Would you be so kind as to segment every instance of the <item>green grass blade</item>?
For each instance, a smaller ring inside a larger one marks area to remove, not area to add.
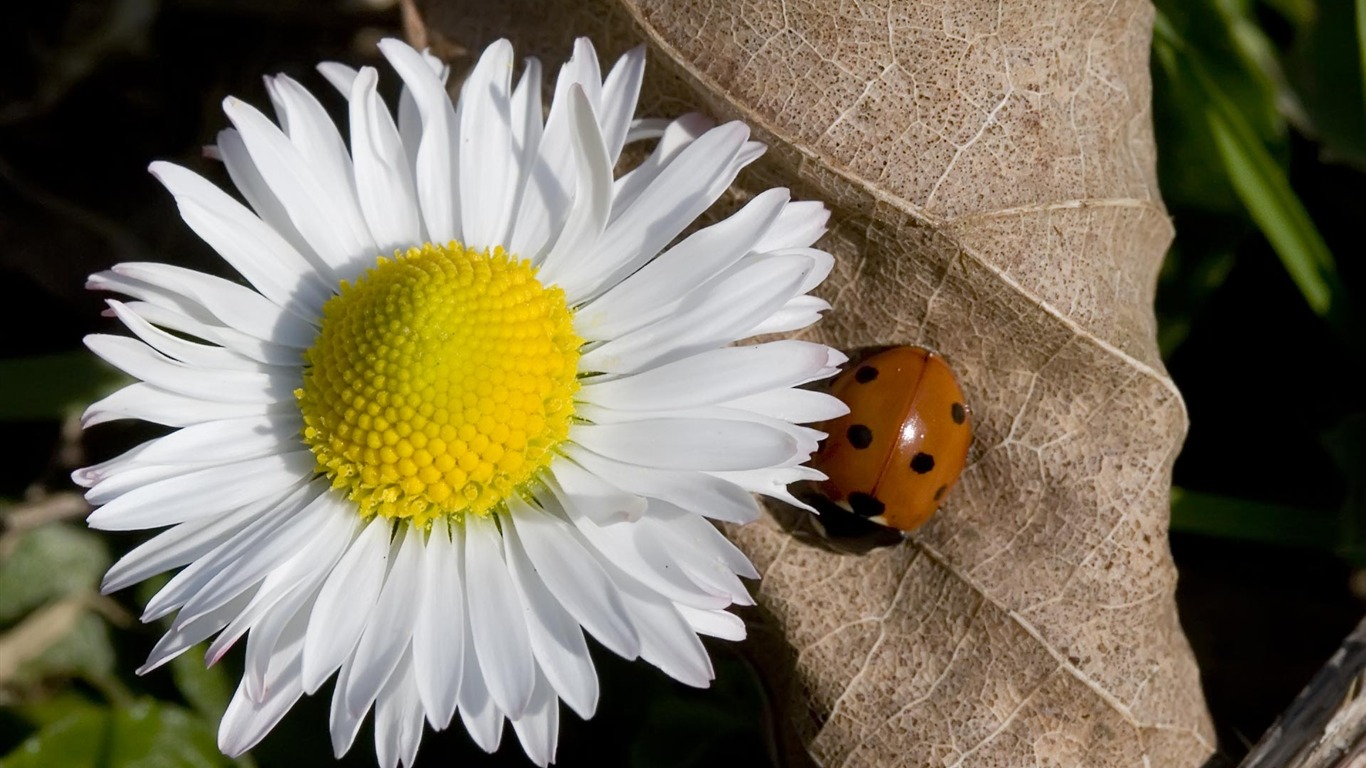
[[[1320,316],[1328,317],[1333,309],[1337,268],[1330,252],[1280,168],[1237,116],[1215,108],[1206,115],[1208,124],[1235,190],[1259,228],[1270,243],[1311,309]]]
[[[1192,533],[1224,538],[1296,547],[1303,547],[1335,551],[1340,545],[1339,515],[1331,511],[1306,509],[1196,492],[1174,487],[1171,493],[1171,530],[1175,532]]]
[[[1358,60],[1361,70],[1363,91],[1366,92],[1366,0],[1355,0],[1355,15],[1358,56]]]
[[[1188,47],[1168,22],[1160,14],[1155,26],[1154,51],[1157,61],[1176,75],[1184,75],[1200,93],[1205,106],[1203,115],[1234,190],[1255,223],[1275,251],[1311,309],[1345,334],[1347,303],[1332,254],[1291,185],[1288,178],[1236,106],[1215,86],[1197,52]]]

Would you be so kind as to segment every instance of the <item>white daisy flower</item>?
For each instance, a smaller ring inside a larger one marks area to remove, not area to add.
[[[486,50],[452,103],[440,63],[394,39],[379,46],[406,85],[395,120],[377,92],[377,71],[324,63],[319,69],[349,102],[349,147],[316,98],[288,76],[267,81],[279,124],[232,97],[223,106],[235,129],[222,131],[214,151],[250,208],[183,167],[158,161],[150,170],[173,193],[184,220],[252,286],[161,263],[125,263],[91,277],[89,286],[133,297],[108,304],[135,337],[94,334],[86,342],[95,353],[139,380],[89,408],[84,424],[138,418],[177,430],[74,475],[96,506],[89,525],[106,530],[165,529],[112,566],[103,589],[118,590],[166,570],[181,569],[147,605],[143,621],[176,614],[141,673],[210,638],[209,664],[246,635],[244,676],[221,723],[218,743],[231,756],[255,746],[298,699],[337,675],[330,716],[334,750],[345,753],[372,707],[380,765],[412,765],[426,723],[445,729],[456,713],[480,747],[496,750],[507,718],[529,757],[542,766],[555,760],[560,699],[585,719],[593,714],[600,691],[584,632],[623,658],[643,658],[684,684],[706,686],[714,673],[699,635],[739,640],[746,628],[727,607],[752,603],[742,580],[758,573],[706,518],[744,524],[758,515],[752,491],[788,501],[787,483],[821,476],[803,465],[823,435],[800,425],[841,415],[845,406],[799,385],[831,375],[845,356],[823,345],[790,339],[731,348],[738,339],[808,327],[829,305],[807,294],[829,273],[833,258],[811,246],[824,231],[826,208],[770,189],[721,222],[682,235],[762,150],[740,122],[716,126],[699,116],[633,122],[644,52],[630,51],[603,79],[592,45],[582,40],[560,74],[544,120],[540,63],[529,58],[514,86],[512,45],[500,40]],[[613,178],[623,144],[650,138],[658,144],[638,168]]]

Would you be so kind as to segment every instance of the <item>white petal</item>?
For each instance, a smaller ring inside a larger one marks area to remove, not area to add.
[[[571,524],[514,496],[508,499],[509,515],[504,519],[517,528],[519,539],[535,569],[557,601],[590,633],[606,647],[624,658],[631,659],[638,655],[639,639],[609,577],[590,552]]]
[[[571,141],[576,170],[576,191],[564,226],[540,266],[540,280],[562,287],[571,306],[592,286],[583,286],[576,275],[578,267],[590,254],[605,226],[611,209],[611,164],[592,108],[580,87],[574,85],[568,94]]]
[[[210,518],[182,523],[155,536],[127,553],[108,570],[101,584],[102,593],[107,594],[135,584],[152,576],[190,563],[200,558],[241,530],[265,508],[262,504],[247,506]]]
[[[656,515],[659,521],[665,521],[671,534],[682,540],[688,541],[704,550],[733,573],[745,578],[754,579],[759,578],[759,574],[745,554],[720,532],[716,526],[702,518],[679,510],[669,509],[668,505],[652,505],[652,514]]]
[[[257,215],[292,246],[296,252],[308,261],[327,284],[332,285],[340,278],[328,261],[322,258],[295,225],[284,205],[261,173],[237,130],[229,128],[218,132],[216,148],[234,184]]]
[[[596,53],[585,38],[576,39],[573,56],[561,67],[536,160],[532,166],[516,218],[509,251],[538,264],[555,239],[568,216],[577,182],[576,163],[572,147],[575,128],[569,114],[572,88],[576,85],[583,91],[590,106],[599,103],[601,96],[601,80]]]
[[[315,66],[317,70],[343,97],[350,97],[353,83],[359,72],[355,68],[336,62],[322,62]]]
[[[144,301],[135,301],[123,304],[124,308],[153,325],[218,344],[250,360],[271,365],[299,366],[302,362],[302,356],[299,349],[279,345],[259,339],[226,326],[196,319],[175,309],[160,306]]]
[[[768,255],[776,256],[802,256],[809,259],[813,262],[813,268],[807,275],[807,279],[799,288],[799,293],[806,293],[816,288],[828,277],[834,266],[834,257],[826,251],[807,247],[796,247],[773,250]]]
[[[293,409],[293,402],[263,403],[219,403],[179,394],[149,384],[138,382],[123,388],[89,406],[81,415],[82,428],[120,419],[137,419],[172,427],[181,427],[210,421],[262,416]]]
[[[164,310],[183,316],[193,318],[196,322],[217,327],[221,324],[219,319],[199,302],[185,295],[177,289],[171,289],[159,284],[152,284],[129,276],[123,272],[112,269],[92,274],[88,277],[85,287],[89,290],[107,291],[120,293],[136,298]]]
[[[550,682],[554,690],[585,720],[591,718],[596,708],[599,692],[598,680],[590,654],[580,626],[555,599],[547,589],[525,552],[514,526],[507,526],[503,533],[512,577],[527,613],[527,621],[531,645],[541,671]],[[536,709],[535,693],[526,716],[532,716]]]
[[[370,236],[361,219],[356,199],[355,181],[352,177],[351,159],[338,129],[321,104],[306,88],[288,76],[282,74],[264,79],[267,90],[276,109],[282,126],[290,141],[298,150],[306,165],[329,194],[328,204],[337,206],[337,213],[345,213],[357,236],[364,242]]]
[[[737,485],[705,473],[654,469],[612,460],[572,444],[565,447],[566,454],[592,473],[621,488],[640,495],[661,499],[709,518],[742,524],[754,521],[758,516],[759,508],[752,495]]]
[[[825,233],[830,214],[824,203],[817,201],[800,201],[791,203],[785,207],[779,218],[755,247],[755,251],[760,253],[789,248],[800,248],[812,245]]]
[[[310,477],[315,461],[309,451],[296,451],[201,470],[132,490],[91,513],[87,521],[91,527],[104,530],[134,530],[168,525],[213,516],[259,500],[281,494]]]
[[[207,422],[185,428],[143,444],[132,464],[136,465],[200,463],[222,463],[258,457],[271,453],[283,453],[296,447],[289,444],[301,430],[302,421],[297,414],[285,413],[246,418]]]
[[[411,639],[418,608],[423,603],[422,582],[424,548],[420,540],[422,534],[410,526],[403,526],[400,534],[403,538],[373,610],[354,653],[352,669],[345,692],[346,704],[353,714],[361,715],[368,710],[389,678],[393,674]]]
[[[316,270],[282,236],[217,187],[197,174],[171,163],[158,161],[151,164],[149,171],[175,196],[182,218],[191,228],[266,297],[282,308],[297,306],[296,313],[303,314],[317,310],[330,294],[329,288],[317,278]]]
[[[378,696],[375,719],[376,753],[379,765],[388,768],[401,764],[409,768],[413,766],[424,729],[422,706],[414,679],[411,653],[404,653],[393,673]]]
[[[761,344],[713,349],[645,371],[599,383],[591,383],[582,387],[578,395],[581,400],[620,410],[671,410],[714,404],[777,388],[797,385],[813,379],[832,375],[837,370],[827,365],[829,348],[819,344],[796,340],[782,340]]]
[[[578,363],[580,372],[624,373],[674,360],[748,336],[751,330],[789,300],[803,281],[811,265],[806,259],[766,258],[744,262],[688,296],[677,312],[649,325],[607,342],[584,354]]]
[[[660,598],[629,578],[619,578],[623,599],[640,629],[642,645],[642,657],[679,682],[695,687],[707,687],[714,676],[712,665],[705,649],[692,629],[671,603]]]
[[[644,326],[664,316],[677,307],[685,296],[737,262],[748,252],[777,217],[788,199],[787,189],[769,189],[758,195],[739,211],[722,221],[695,232],[576,312],[575,328],[584,338],[592,340],[610,339]]]
[[[297,642],[277,650],[271,664],[265,686],[272,694],[259,703],[252,701],[245,691],[245,686],[239,685],[221,721],[218,736],[219,747],[227,756],[236,757],[253,747],[280,721],[302,694],[300,679],[300,657],[301,643]]]
[[[728,595],[705,592],[684,573],[669,547],[657,537],[645,519],[632,523],[599,526],[582,515],[574,506],[572,499],[560,497],[570,519],[593,547],[600,553],[601,559],[653,591],[671,600],[705,609],[717,609],[727,607],[732,601]]]
[[[795,423],[815,423],[837,418],[849,413],[849,407],[837,398],[825,393],[803,389],[789,388],[764,392],[740,398],[724,403],[725,407],[748,411]]]
[[[459,695],[461,719],[472,739],[479,747],[490,753],[497,751],[502,735],[504,716],[494,702],[479,666],[479,661],[473,651],[474,646],[472,622],[466,621],[464,667]]]
[[[557,495],[571,495],[583,513],[600,525],[618,521],[636,520],[646,509],[646,501],[637,494],[625,492],[599,476],[570,461],[554,461],[549,467],[558,488]]]
[[[734,604],[753,605],[753,600],[747,589],[737,576],[737,570],[752,578],[757,576],[751,563],[714,526],[688,511],[665,502],[654,502],[643,527],[647,535],[653,537],[658,548],[666,551],[680,566],[691,580],[708,593],[724,595]]]
[[[423,131],[423,117],[411,90],[406,84],[401,88],[398,111],[398,127],[410,168],[415,168]],[[443,88],[448,79],[449,69],[442,61],[424,49],[420,54],[421,59],[436,77]],[[400,41],[395,41],[393,45],[407,46]]]
[[[432,727],[440,730],[448,726],[456,709],[464,666],[466,628],[463,574],[463,526],[450,527],[444,518],[433,523],[424,558],[423,601],[418,611],[413,633],[412,649],[417,688]]]
[[[223,323],[237,330],[273,343],[305,349],[311,346],[316,336],[313,326],[296,315],[282,309],[251,289],[208,274],[167,264],[139,262],[127,262],[113,266],[113,272],[185,297],[198,304]]]
[[[645,46],[637,46],[621,57],[604,80],[601,99],[600,122],[609,157],[614,165],[618,160],[632,122],[643,78],[645,65]]]
[[[661,138],[672,121],[665,118],[637,118],[632,121],[626,137],[626,143],[629,144],[641,141]]]
[[[527,755],[535,765],[544,767],[554,762],[558,736],[559,714],[558,699],[546,675],[538,671],[530,703],[523,717],[512,720],[513,727]]]
[[[389,551],[391,525],[389,520],[377,515],[361,533],[324,583],[311,615],[304,648],[303,679],[305,691],[311,694],[352,654],[370,617],[384,581]]]
[[[599,426],[627,425],[642,422],[657,422],[663,420],[724,421],[749,422],[787,435],[792,440],[793,450],[786,460],[773,463],[777,466],[801,463],[817,450],[819,442],[826,434],[815,429],[768,417],[758,413],[719,406],[707,406],[672,411],[640,412],[616,411],[589,404],[581,404],[577,410],[576,415]]]
[[[820,320],[822,313],[831,310],[831,305],[824,300],[813,296],[796,296],[767,319],[751,329],[751,335],[761,335],[790,333],[807,327]]]
[[[344,692],[352,670],[352,666],[349,660],[341,666],[334,689],[334,694],[331,700],[329,718],[329,727],[334,756],[339,760],[349,751],[358,733],[365,714],[352,714],[344,703]]]
[[[191,367],[168,358],[140,341],[124,336],[96,334],[85,337],[85,345],[98,356],[128,374],[155,386],[187,396],[227,402],[270,404],[292,399],[293,376],[277,376],[262,372]]]
[[[693,419],[659,418],[619,424],[577,424],[571,427],[570,440],[606,457],[644,466],[678,470],[729,470],[752,469],[785,463],[797,452],[798,444],[792,437],[767,425],[717,419]]]
[[[319,534],[263,579],[247,607],[242,610],[205,651],[206,664],[216,664],[239,638],[264,617],[277,610],[292,615],[310,616],[321,584],[347,550],[362,526],[360,518],[352,513],[321,523]],[[248,664],[243,676],[257,675],[248,685],[249,693],[262,690],[265,669],[254,669]],[[330,499],[335,508],[340,506],[336,499]]]
[[[272,570],[284,562],[313,535],[331,509],[317,502],[317,495],[326,485],[320,483],[290,495],[278,506],[263,514],[255,521],[195,564],[203,564],[202,578],[186,579],[183,589],[177,590],[174,585],[188,570],[174,578],[147,604],[145,618],[154,618],[178,605],[177,624],[193,620],[218,608],[258,583]]]
[[[349,108],[355,179],[360,208],[374,236],[380,253],[391,254],[396,250],[420,245],[423,239],[414,180],[397,127],[377,90],[378,75],[374,68],[364,67],[355,78],[349,94]]]
[[[105,301],[117,318],[141,340],[163,354],[189,366],[204,368],[217,368],[261,372],[266,372],[266,368],[256,361],[219,346],[199,344],[168,333],[154,326],[121,302],[110,299]]]
[[[564,504],[572,522],[600,555],[602,562],[611,563],[616,570],[668,600],[705,609],[724,608],[733,602],[727,594],[706,592],[684,573],[669,549],[649,533],[642,521],[605,526],[598,526],[575,512],[570,504]]]
[[[241,595],[218,610],[199,619],[172,627],[161,637],[149,654],[147,661],[135,671],[140,676],[150,673],[194,646],[202,642],[225,627],[251,601],[252,595],[250,592]]]
[[[280,651],[301,648],[308,612],[299,610],[306,604],[311,604],[312,595],[298,594],[292,600],[276,606],[276,610],[265,613],[251,630],[246,649],[242,684],[249,699],[257,703],[263,703],[275,693],[267,688],[267,680],[273,667],[280,663]]]
[[[683,605],[676,605],[675,608],[692,629],[697,633],[732,641],[743,641],[747,635],[746,626],[741,618],[726,611],[706,611]]]
[[[539,60],[533,57],[526,59],[523,73],[511,96],[511,117],[514,159],[516,164],[514,193],[505,230],[499,234],[498,242],[510,245],[517,222],[512,214],[519,210],[537,158],[544,129],[544,119],[541,96],[542,69]]]
[[[104,480],[130,469],[137,468],[137,458],[150,446],[156,443],[159,438],[139,444],[112,459],[92,465],[74,470],[71,475],[72,482],[87,489]]]
[[[654,151],[640,165],[617,180],[614,186],[614,205],[613,220],[630,208],[638,197],[684,148],[714,127],[714,121],[698,113],[688,113],[672,121],[666,126]]]
[[[468,514],[465,520],[466,535],[465,560],[469,620],[476,653],[483,678],[495,703],[514,720],[522,716],[529,702],[534,682],[534,663],[524,613],[503,557],[501,536],[494,522],[484,515]]]
[[[825,479],[825,475],[819,471],[803,466],[787,466],[745,471],[717,472],[709,473],[718,477],[735,483],[751,492],[779,499],[790,505],[813,513],[817,512],[814,508],[798,499],[788,491],[788,485],[793,482],[806,481],[819,481]]]
[[[459,171],[461,218],[466,246],[478,250],[504,244],[502,239],[508,228],[518,181],[514,150],[510,99],[513,50],[511,43],[504,39],[487,46],[462,86],[460,104],[460,144]]]
[[[376,246],[357,210],[348,180],[342,188],[327,188],[328,173],[314,170],[308,158],[268,119],[253,107],[230,96],[223,102],[224,111],[238,130],[257,168],[290,216],[291,220],[319,256],[339,274],[351,275],[375,255]],[[326,162],[322,167],[332,167],[335,162]]]
[[[90,486],[85,495],[87,502],[96,506],[106,504],[132,490],[217,465],[217,463],[195,463],[180,465],[155,464],[147,466],[128,467],[123,470],[102,478]]]
[[[414,159],[416,188],[428,240],[440,244],[461,239],[458,158],[459,135],[455,110],[441,80],[419,53],[400,41],[387,38],[379,44],[380,50],[404,81],[420,115],[422,130]],[[400,112],[400,134],[405,130],[405,122]],[[404,137],[405,146],[410,146],[411,139]]]
[[[653,258],[723,194],[743,166],[739,151],[745,144],[749,131],[743,123],[733,122],[713,129],[683,150],[639,196],[627,211],[612,211],[615,215],[582,264],[576,266],[573,283],[565,277],[557,278],[572,303],[598,293],[615,284]]]

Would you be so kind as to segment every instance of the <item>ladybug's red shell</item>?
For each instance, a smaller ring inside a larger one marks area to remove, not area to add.
[[[818,427],[828,435],[810,463],[829,477],[816,488],[826,499],[849,511],[883,525],[905,531],[918,529],[934,512],[956,482],[964,466],[972,434],[969,409],[955,375],[942,356],[924,348],[904,346],[885,350],[842,373],[833,383],[831,393],[847,404],[851,412]]]

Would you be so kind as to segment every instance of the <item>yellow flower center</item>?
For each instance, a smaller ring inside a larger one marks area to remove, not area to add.
[[[542,286],[529,262],[512,259],[501,248],[477,253],[454,241],[445,247],[428,244],[391,259],[382,258],[353,284],[343,281],[339,293],[324,304],[320,333],[307,354],[302,388],[295,392],[304,422],[303,438],[317,458],[317,469],[358,505],[361,515],[403,518],[423,527],[437,517],[490,512],[550,462],[555,446],[567,437],[572,417],[580,345],[562,289]]]

